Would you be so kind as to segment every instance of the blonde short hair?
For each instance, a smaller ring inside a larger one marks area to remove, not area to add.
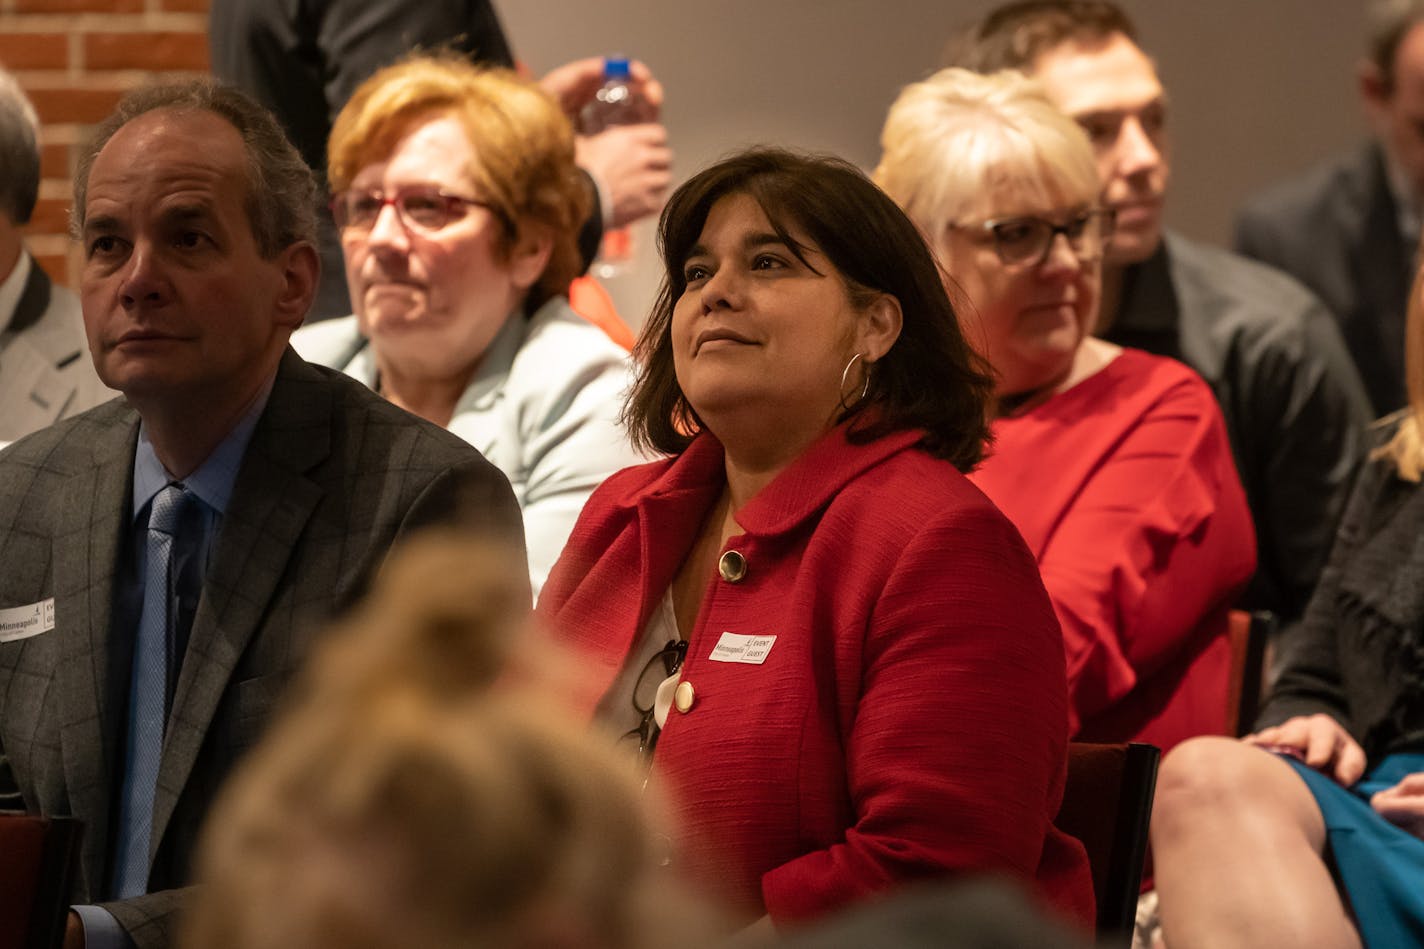
[[[449,113],[462,123],[477,153],[476,165],[469,169],[483,201],[487,201],[504,224],[497,250],[506,256],[513,248],[520,228],[531,222],[550,228],[554,247],[545,269],[524,304],[529,313],[551,297],[566,294],[569,283],[582,271],[582,259],[577,246],[578,232],[591,207],[589,184],[574,162],[574,139],[571,125],[554,100],[538,86],[507,69],[477,66],[454,54],[416,55],[377,72],[359,86],[334,122],[328,148],[328,176],[333,192],[345,190],[364,166],[386,159],[406,132],[433,117]]]
[[[1048,206],[1095,203],[1100,190],[1091,144],[1077,123],[1056,109],[1036,82],[1012,70],[985,76],[953,67],[904,88],[890,109],[881,135],[882,157],[873,177],[922,229],[932,246],[938,247],[945,230],[997,193],[1007,190]]]
[[[589,730],[567,708],[568,690],[539,678],[560,667],[554,648],[531,627],[527,580],[520,558],[447,535],[428,538],[398,551],[365,605],[326,636],[296,686],[293,703],[221,793],[205,829],[197,860],[199,886],[188,909],[181,945],[200,949],[336,949],[588,947],[655,947],[682,941],[687,919],[697,927],[712,920],[701,903],[689,898],[660,866],[668,851],[632,761],[619,754],[611,736]]]
[[[551,946],[566,932],[578,932],[588,946],[656,946],[678,925],[654,926],[660,903],[659,844],[647,823],[632,769],[592,734],[544,711],[495,693],[467,704],[438,708],[385,695],[341,717],[310,710],[288,718],[226,788],[208,826],[198,869],[203,886],[192,910],[184,945],[206,949],[276,949],[287,946],[376,949]]]

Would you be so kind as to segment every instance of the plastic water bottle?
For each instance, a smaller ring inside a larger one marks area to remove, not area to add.
[[[629,59],[615,55],[604,60],[604,83],[581,112],[579,118],[580,131],[587,136],[597,134],[611,126],[637,123],[644,120],[642,104],[630,85]],[[606,279],[617,276],[627,270],[633,259],[632,237],[628,227],[604,230],[598,256],[591,269],[595,277]]]
[[[596,134],[613,125],[632,124],[641,120],[641,106],[630,85],[630,65],[627,57],[607,57],[604,62],[604,83],[580,114],[580,130],[587,135]]]

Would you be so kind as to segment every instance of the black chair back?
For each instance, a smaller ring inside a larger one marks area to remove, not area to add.
[[[1070,747],[1065,793],[1056,826],[1083,842],[1089,857],[1097,904],[1097,934],[1100,947],[1130,946],[1148,842],[1148,831],[1160,754],[1158,747],[1141,743],[1100,744],[1073,742]]]

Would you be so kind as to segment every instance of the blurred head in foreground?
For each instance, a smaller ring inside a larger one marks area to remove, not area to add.
[[[231,782],[209,822],[198,866],[201,886],[189,916],[184,945],[206,949],[288,947],[593,947],[654,946],[668,943],[674,917],[695,911],[658,869],[666,851],[653,831],[634,773],[602,741],[574,723],[524,645],[533,641],[519,559],[442,539],[411,546],[395,559],[365,609],[328,638],[292,708]],[[539,645],[539,668],[546,666],[545,646]]]

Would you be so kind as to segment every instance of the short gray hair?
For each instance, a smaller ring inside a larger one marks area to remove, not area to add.
[[[1050,102],[1037,82],[1011,69],[987,76],[952,67],[904,88],[889,111],[881,137],[882,156],[873,178],[920,227],[931,246],[938,251],[946,228],[999,188],[1010,188],[1046,204],[1062,200],[1075,203],[1095,203],[1100,187],[1092,147],[1084,131]]]
[[[5,171],[0,177],[0,209],[14,224],[21,225],[29,221],[37,199],[41,173],[38,140],[38,118],[33,106],[12,74],[0,67],[0,167]]]
[[[74,181],[74,205],[70,225],[76,237],[83,232],[88,181],[93,163],[110,139],[125,125],[146,113],[163,109],[210,112],[229,122],[241,134],[248,160],[248,192],[245,204],[258,251],[268,260],[296,242],[316,242],[318,190],[315,178],[272,114],[240,90],[209,77],[142,87],[125,95],[110,116],[97,129],[91,143],[79,159]]]

